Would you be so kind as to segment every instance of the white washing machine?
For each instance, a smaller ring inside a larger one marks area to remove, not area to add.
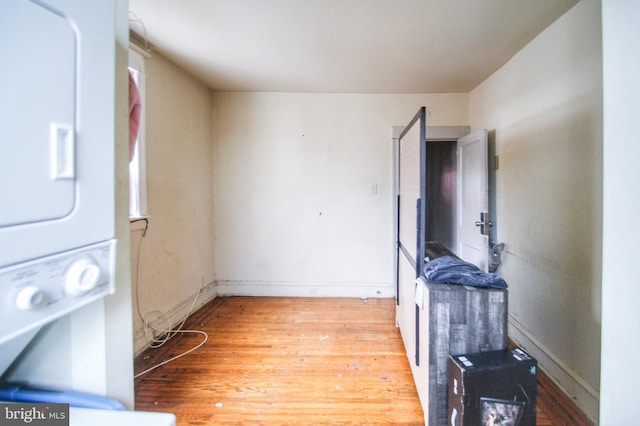
[[[69,418],[70,422],[70,426],[111,426],[115,425],[122,426],[176,426],[176,419],[174,414],[168,413],[145,412],[139,411],[124,411],[102,410],[70,407]]]
[[[43,326],[80,309],[114,292],[116,248],[115,230],[116,50],[116,20],[122,13],[122,1],[34,0],[0,0],[0,118],[0,283],[0,377]],[[174,414],[122,411],[108,411],[71,407],[70,414],[71,425],[175,425]],[[76,362],[61,362],[49,369],[62,373],[55,377],[57,386],[73,390],[75,379],[86,365]],[[62,336],[60,347],[69,351],[47,360],[83,358],[87,348],[72,346],[69,332]],[[105,385],[99,379],[83,382],[87,391],[104,392]],[[95,352],[99,360],[104,354],[99,347]],[[99,312],[92,318],[101,319]]]

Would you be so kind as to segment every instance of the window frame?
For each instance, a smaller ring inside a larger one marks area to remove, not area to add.
[[[129,164],[129,217],[131,221],[148,218],[147,197],[146,160],[146,107],[145,98],[146,86],[145,59],[143,55],[130,47],[129,52],[128,70],[131,72],[138,89],[141,101],[141,107],[140,120],[137,140],[133,156]]]

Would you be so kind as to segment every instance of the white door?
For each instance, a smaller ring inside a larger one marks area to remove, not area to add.
[[[457,219],[457,242],[458,250],[457,255],[466,261],[474,264],[484,271],[488,271],[488,240],[490,221],[488,214],[488,167],[487,132],[482,130],[460,138],[457,143],[458,170],[457,177],[457,200],[458,204]]]

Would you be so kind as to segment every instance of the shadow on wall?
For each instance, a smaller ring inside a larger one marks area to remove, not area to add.
[[[490,137],[500,158],[500,167],[496,175],[494,201],[500,220],[499,239],[507,244],[503,257],[503,274],[510,286],[510,311],[552,354],[573,367],[596,388],[599,382],[599,361],[601,292],[602,207],[602,118],[591,106],[601,104],[601,94],[594,91],[572,101],[493,132]]]
[[[546,269],[564,271],[577,278],[591,278],[594,272],[595,261],[600,262],[600,258],[594,259],[594,247],[599,252],[601,245],[600,226],[602,215],[602,164],[601,126],[596,125],[596,119],[589,109],[579,106],[591,104],[578,99],[573,107],[562,106],[503,129],[495,138],[500,152],[500,170],[496,197],[499,204],[499,213],[504,214],[502,231],[510,233],[509,243],[533,262],[541,264]]]

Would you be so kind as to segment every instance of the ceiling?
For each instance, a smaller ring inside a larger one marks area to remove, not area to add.
[[[445,93],[468,92],[497,70],[539,33],[576,4],[578,0],[129,0],[130,27],[157,51],[193,74],[215,91],[319,92],[328,93]]]

